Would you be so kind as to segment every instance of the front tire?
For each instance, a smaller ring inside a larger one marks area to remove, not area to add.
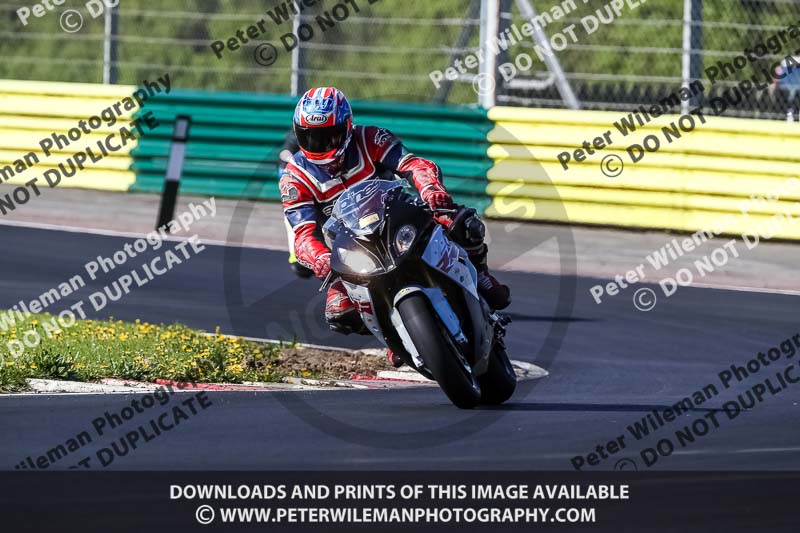
[[[516,374],[511,364],[505,349],[502,345],[496,344],[491,353],[487,372],[478,378],[481,390],[481,403],[488,405],[498,405],[503,403],[509,399],[513,394],[515,390],[517,382]]]
[[[426,296],[420,293],[415,293],[402,300],[397,307],[403,322],[418,352],[435,379],[452,403],[461,409],[470,409],[475,407],[481,402],[481,390],[478,381],[465,361]]]

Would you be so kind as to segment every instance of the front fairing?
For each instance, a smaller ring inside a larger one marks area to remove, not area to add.
[[[365,186],[348,190],[337,202],[332,215],[323,228],[327,246],[332,250],[331,264],[332,270],[345,279],[363,280],[393,272],[410,257],[418,257],[422,252],[419,248],[419,243],[425,240],[433,220],[430,212],[422,208],[412,196],[403,193],[403,186],[407,186],[406,180],[390,182],[375,179],[376,185],[367,182]],[[416,233],[414,244],[403,253],[396,248],[395,239],[398,229],[408,225],[414,226]]]

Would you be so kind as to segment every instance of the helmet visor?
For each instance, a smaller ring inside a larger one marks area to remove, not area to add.
[[[300,147],[307,152],[316,153],[324,153],[337,150],[344,144],[348,131],[348,125],[346,122],[341,124],[327,127],[306,127],[295,124],[295,133]]]

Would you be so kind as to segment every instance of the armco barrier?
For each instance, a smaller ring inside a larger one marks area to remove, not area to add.
[[[800,124],[707,116],[705,125],[697,117],[695,129],[667,142],[661,128],[676,120],[677,116],[663,116],[623,137],[613,124],[626,114],[621,113],[496,107],[488,115],[497,124],[488,136],[492,143],[489,152],[495,164],[488,174],[488,192],[494,199],[486,214],[495,217],[516,216],[536,220],[692,231],[710,228],[726,214],[739,212],[739,203],[753,195],[758,196],[785,185],[788,179],[800,176]],[[749,218],[737,216],[738,225],[729,228],[730,233],[750,231],[757,223],[765,222],[778,212],[791,210],[790,202],[800,201],[800,188],[782,195],[781,201],[753,203]],[[613,144],[580,162],[571,161],[565,171],[557,157],[559,153],[573,150],[608,131]],[[639,163],[633,164],[625,149],[651,133],[661,138],[661,147],[656,153],[646,153]],[[607,177],[601,170],[601,161],[611,153],[621,157],[625,166],[619,177]],[[784,224],[777,237],[800,238],[800,229],[797,224]]]
[[[46,157],[39,145],[40,140],[55,133],[65,135],[68,130],[77,126],[79,120],[86,120],[133,93],[136,86],[63,83],[28,81],[0,80],[0,166],[3,170],[3,183],[20,185],[36,177],[41,177],[45,170],[56,167],[72,154],[96,143],[128,122],[121,117],[113,127],[103,126],[91,134],[84,134],[80,140],[60,150],[53,150],[51,157]],[[125,191],[135,182],[135,175],[130,169],[132,161],[130,151],[136,144],[132,143],[94,164],[87,164],[85,169],[72,177],[63,179],[58,187],[76,187]],[[32,152],[41,161],[31,168],[16,173],[14,162],[22,159]],[[130,118],[132,114],[126,113],[123,117]]]
[[[179,90],[173,89],[169,95],[160,95],[148,102],[147,111],[153,111],[158,122],[169,125],[142,138],[134,154],[134,168],[137,178],[133,190],[153,192],[161,191],[167,158],[171,125],[176,115],[183,114],[192,116],[192,128],[181,185],[181,192],[278,200],[277,171],[278,151],[290,127],[296,98],[290,96]],[[383,126],[395,132],[415,154],[435,160],[442,168],[448,188],[457,200],[484,210],[490,202],[486,192],[486,175],[492,163],[487,154],[488,145],[487,135],[493,126],[483,110],[478,109],[405,103],[354,101],[352,105],[356,124]]]

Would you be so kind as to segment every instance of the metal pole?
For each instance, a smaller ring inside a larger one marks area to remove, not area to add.
[[[305,91],[305,81],[303,73],[301,71],[304,67],[304,56],[302,43],[298,43],[298,46],[293,49],[291,57],[292,58],[291,75],[291,92],[292,96],[298,96]],[[298,35],[299,26],[301,22],[301,14],[297,13],[293,20],[293,32]]]
[[[118,70],[117,66],[118,56],[118,44],[117,40],[118,32],[118,4],[112,7],[106,7],[105,11],[104,26],[104,57],[103,84],[116,84],[118,81]]]
[[[682,77],[683,87],[687,87],[693,82],[702,78],[703,59],[702,54],[702,42],[703,34],[702,30],[703,10],[702,0],[684,0],[683,32],[682,47]],[[700,95],[696,95],[690,100],[682,101],[681,108],[682,114],[687,114],[691,107],[696,107],[700,105]]]
[[[543,59],[548,68],[556,77],[556,84],[563,101],[568,108],[575,110],[581,109],[580,104],[573,91],[565,75],[558,59],[553,52],[548,39],[544,31],[539,24],[535,23],[536,12],[534,8],[528,0],[517,0],[517,5],[524,19],[532,24],[533,28],[533,38],[535,43],[541,48],[547,51],[544,55]]]
[[[683,26],[682,47],[682,87],[688,87],[691,82],[691,48],[692,26],[692,4],[693,0],[684,0]],[[688,100],[682,100],[681,109],[681,114],[685,115],[689,113],[690,105]]]
[[[494,88],[480,91],[478,97],[478,103],[487,110],[494,107],[496,103],[497,57],[489,46],[490,42],[497,38],[499,30],[499,0],[482,0],[481,9],[480,54],[480,69],[479,76],[487,81],[482,85]]]
[[[691,55],[690,74],[692,81],[701,80],[703,75],[703,58],[702,54],[703,44],[703,29],[702,25],[703,19],[703,0],[693,0],[692,11],[691,17],[694,22],[692,32],[691,47],[693,51]],[[700,93],[692,97],[690,101],[694,107],[700,106],[704,99],[704,93]]]
[[[500,0],[500,15],[499,20],[498,35],[503,35],[511,27],[513,18],[512,9],[513,0]],[[509,62],[510,58],[510,46],[505,49],[499,48],[499,53],[497,54],[498,74],[500,66]],[[508,86],[505,84],[501,84],[495,91],[496,97],[506,95]]]

